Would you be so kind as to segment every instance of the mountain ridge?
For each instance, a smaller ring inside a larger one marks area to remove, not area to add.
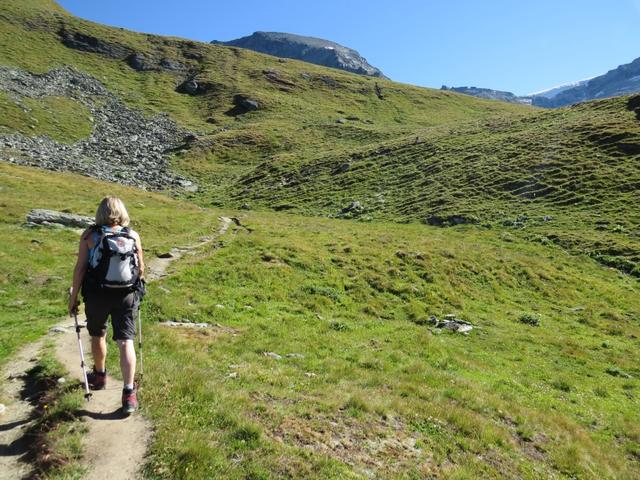
[[[503,101],[503,102],[527,105],[531,105],[532,101],[531,96],[518,96],[511,92],[497,90],[486,88],[481,88],[473,86],[469,87],[465,86],[461,87],[448,87],[444,84],[440,90],[447,91],[453,91],[455,92],[487,99]]]
[[[268,54],[282,58],[289,58],[343,70],[353,73],[374,77],[387,78],[381,70],[371,65],[355,50],[332,41],[320,38],[281,32],[274,32],[256,31],[251,35],[224,42],[214,40],[211,43],[245,48],[262,53]]]
[[[577,82],[574,86],[558,91],[554,89],[533,96],[533,104],[538,106],[554,108],[571,105],[584,101],[607,98],[640,92],[640,57],[627,64],[620,65],[604,74],[585,80]]]

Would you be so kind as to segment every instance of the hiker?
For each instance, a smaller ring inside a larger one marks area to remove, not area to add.
[[[128,227],[130,220],[124,204],[118,197],[108,196],[101,201],[96,211],[95,224],[81,234],[78,256],[73,275],[73,282],[69,303],[69,314],[77,314],[79,290],[84,298],[87,329],[91,337],[91,349],[94,362],[93,371],[88,374],[89,385],[94,391],[106,388],[106,338],[108,317],[111,316],[113,336],[120,350],[120,366],[124,383],[122,398],[123,413],[129,414],[137,410],[138,404],[134,379],[136,360],[134,345],[135,329],[140,297],[144,287],[143,281],[144,269],[143,253],[139,235]]]

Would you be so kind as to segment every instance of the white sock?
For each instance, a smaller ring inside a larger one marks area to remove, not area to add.
[[[134,385],[132,384],[124,384],[124,389],[127,390],[132,390],[134,389]]]

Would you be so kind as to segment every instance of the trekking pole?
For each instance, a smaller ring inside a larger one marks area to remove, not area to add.
[[[144,372],[143,368],[142,341],[142,323],[141,306],[140,304],[138,314],[138,324],[139,336],[138,334],[139,340],[139,361],[140,365],[139,372],[139,379],[138,383],[141,384]]]
[[[80,333],[82,327],[78,324],[77,311],[74,310],[73,314],[75,323],[75,331],[76,331],[81,360],[81,367],[83,372],[83,376],[85,395],[84,393],[85,400],[89,401],[92,395],[89,388],[88,379],[87,375],[85,362],[84,357],[84,353]]]

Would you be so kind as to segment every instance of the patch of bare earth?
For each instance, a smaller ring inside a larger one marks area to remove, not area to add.
[[[345,412],[340,412],[333,417],[319,415],[311,419],[296,417],[285,417],[278,426],[266,435],[276,442],[298,446],[340,461],[350,466],[358,473],[370,478],[395,476],[407,471],[415,471],[425,478],[437,475],[438,469],[432,460],[430,453],[420,448],[417,444],[418,437],[412,433],[401,419],[392,416],[359,418],[351,417]]]

